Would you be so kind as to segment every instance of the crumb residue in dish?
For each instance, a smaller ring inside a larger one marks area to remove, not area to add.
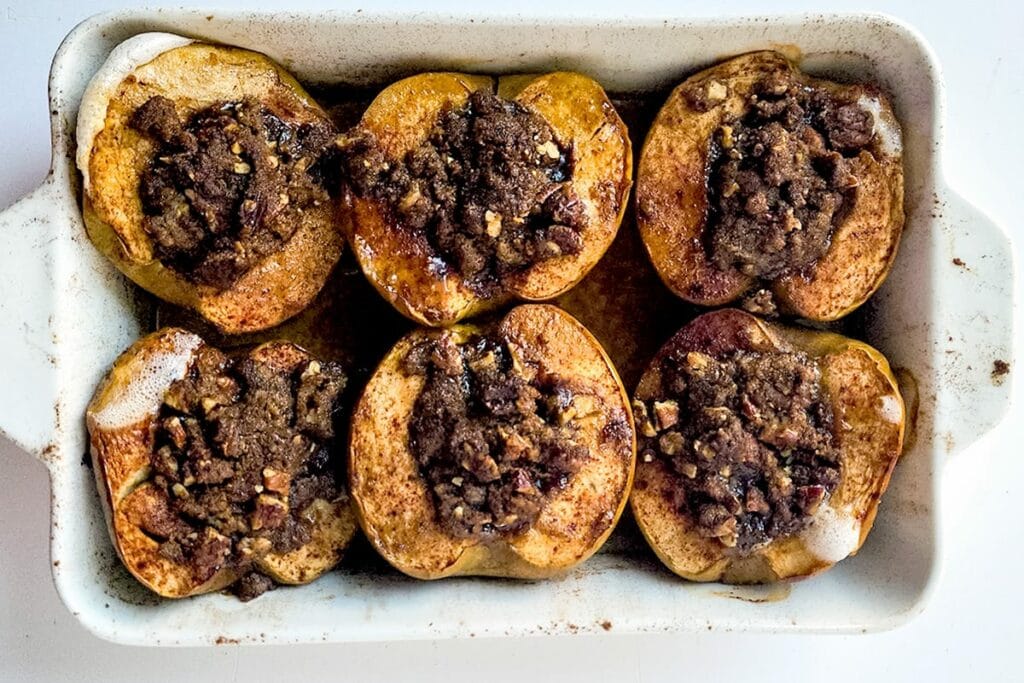
[[[997,385],[1001,385],[1005,377],[1010,371],[1010,364],[1004,360],[1000,359],[995,359],[993,363],[991,374],[992,381]]]

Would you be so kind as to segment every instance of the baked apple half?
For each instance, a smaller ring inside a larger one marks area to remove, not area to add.
[[[86,415],[94,471],[114,546],[127,569],[148,588],[164,597],[177,598],[233,587],[241,599],[251,599],[277,584],[306,584],[337,564],[358,525],[346,491],[337,434],[336,415],[346,379],[337,364],[319,362],[297,346],[283,342],[267,343],[233,359],[180,328],[165,328],[138,341],[117,360],[93,396]]]
[[[612,531],[628,497],[635,459],[635,437],[627,396],[613,366],[596,340],[571,316],[552,305],[530,304],[513,308],[501,320],[486,326],[458,326],[445,330],[418,329],[405,337],[390,351],[371,378],[355,410],[350,434],[350,488],[363,531],[381,555],[400,571],[425,580],[465,574],[539,579],[567,570],[596,552]]]
[[[664,344],[641,379],[633,403],[641,454],[630,504],[638,525],[659,558],[675,573],[690,580],[735,583],[762,583],[812,575],[857,552],[868,534],[902,447],[905,419],[904,403],[885,357],[868,345],[835,334],[771,324],[738,309],[723,309],[698,317]]]
[[[134,282],[162,299],[194,309],[227,334],[266,329],[301,311],[319,291],[344,247],[337,226],[337,202],[329,195],[325,154],[337,135],[329,117],[289,74],[265,56],[245,50],[196,42],[168,34],[142,34],[118,46],[88,85],[79,112],[77,131],[77,162],[83,178],[83,212],[88,235],[97,248]]]
[[[515,299],[533,301],[552,299],[574,285],[594,266],[613,241],[625,209],[632,173],[631,147],[626,128],[602,88],[595,81],[577,73],[560,72],[536,76],[487,77],[452,73],[426,73],[399,81],[382,91],[342,143],[344,198],[352,244],[361,267],[372,283],[397,309],[420,324],[443,326]]]
[[[875,86],[840,84],[806,76],[779,52],[757,52],[736,57],[692,76],[673,91],[650,129],[640,158],[637,185],[638,224],[649,256],[664,283],[679,296],[698,305],[719,306],[749,295],[743,306],[757,313],[781,312],[821,321],[838,319],[861,305],[883,283],[896,255],[904,221],[901,130],[887,98]]]

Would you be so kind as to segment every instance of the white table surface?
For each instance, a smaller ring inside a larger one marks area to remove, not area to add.
[[[944,571],[931,603],[922,615],[897,631],[867,636],[769,636],[753,634],[706,633],[671,636],[603,636],[282,647],[231,647],[179,650],[127,648],[103,642],[88,634],[64,609],[51,583],[48,554],[49,500],[44,467],[0,437],[0,487],[4,489],[0,528],[0,681],[275,680],[325,678],[355,681],[388,680],[571,680],[830,680],[1024,680],[1020,649],[1024,648],[1024,589],[1021,585],[1024,547],[1017,506],[1024,489],[1024,420],[1018,403],[1001,427],[947,464],[943,483]],[[1015,236],[1018,265],[1024,262],[1024,183],[1017,159],[1024,158],[1024,132],[1020,123],[1024,106],[1024,5],[1009,0],[979,7],[973,3],[918,0],[884,3],[779,1],[760,4],[749,0],[732,5],[731,13],[879,9],[911,22],[930,40],[944,68],[949,103],[945,160],[950,183]],[[64,34],[86,16],[131,2],[10,0],[0,8],[0,207],[6,206],[41,181],[50,162],[46,83],[50,60]],[[577,2],[544,0],[528,4],[535,13],[629,12],[637,15],[710,14],[720,3]],[[280,7],[294,3],[218,0],[214,7]],[[348,2],[299,2],[303,6],[340,8]],[[395,7],[424,8],[428,3],[395,3]],[[514,4],[472,4],[501,10]],[[0,378],[0,391],[16,390]]]

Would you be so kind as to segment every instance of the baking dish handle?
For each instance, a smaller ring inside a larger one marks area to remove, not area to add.
[[[937,435],[949,453],[960,453],[997,425],[1007,412],[1012,386],[1014,309],[1014,262],[1010,238],[996,223],[954,191],[948,191],[940,222],[944,233],[936,257],[940,259],[935,300],[940,302],[942,334],[938,342],[944,350],[938,379],[942,388],[936,410]]]
[[[54,310],[56,245],[59,202],[51,179],[0,214],[0,378],[0,433],[28,452],[44,459],[56,432],[56,371],[55,336],[51,328]]]

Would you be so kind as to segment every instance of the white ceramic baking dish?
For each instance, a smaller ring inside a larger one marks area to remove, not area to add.
[[[372,640],[542,633],[731,630],[856,632],[894,627],[922,609],[939,567],[939,475],[944,461],[995,425],[1006,409],[1010,383],[993,371],[995,360],[1010,362],[1012,332],[1012,261],[1007,236],[945,185],[941,162],[943,96],[939,68],[922,38],[907,26],[881,16],[808,16],[713,20],[547,20],[420,15],[220,13],[175,10],[122,12],[94,17],[73,30],[56,53],[50,79],[53,168],[40,188],[0,215],[0,424],[5,434],[48,465],[52,484],[52,560],[55,583],[64,602],[89,630],[112,641],[151,645]],[[518,72],[571,68],[593,75],[611,91],[630,92],[666,88],[697,68],[724,56],[774,46],[799,46],[805,69],[820,74],[877,81],[892,93],[905,133],[908,222],[898,260],[886,284],[868,305],[868,340],[916,378],[920,399],[915,440],[898,467],[873,532],[861,553],[823,575],[792,586],[750,589],[684,583],[662,569],[625,534],[618,534],[601,553],[563,579],[543,582],[460,579],[423,584],[390,572],[336,571],[307,587],[277,590],[249,604],[220,594],[174,602],[155,600],[122,569],[109,542],[90,471],[82,462],[87,443],[82,414],[95,384],[115,357],[144,331],[134,289],[91,247],[82,228],[75,163],[74,121],[85,83],[116,44],[135,34],[156,29],[261,50],[281,62],[303,81],[373,85],[416,70],[454,69],[483,72]]]

